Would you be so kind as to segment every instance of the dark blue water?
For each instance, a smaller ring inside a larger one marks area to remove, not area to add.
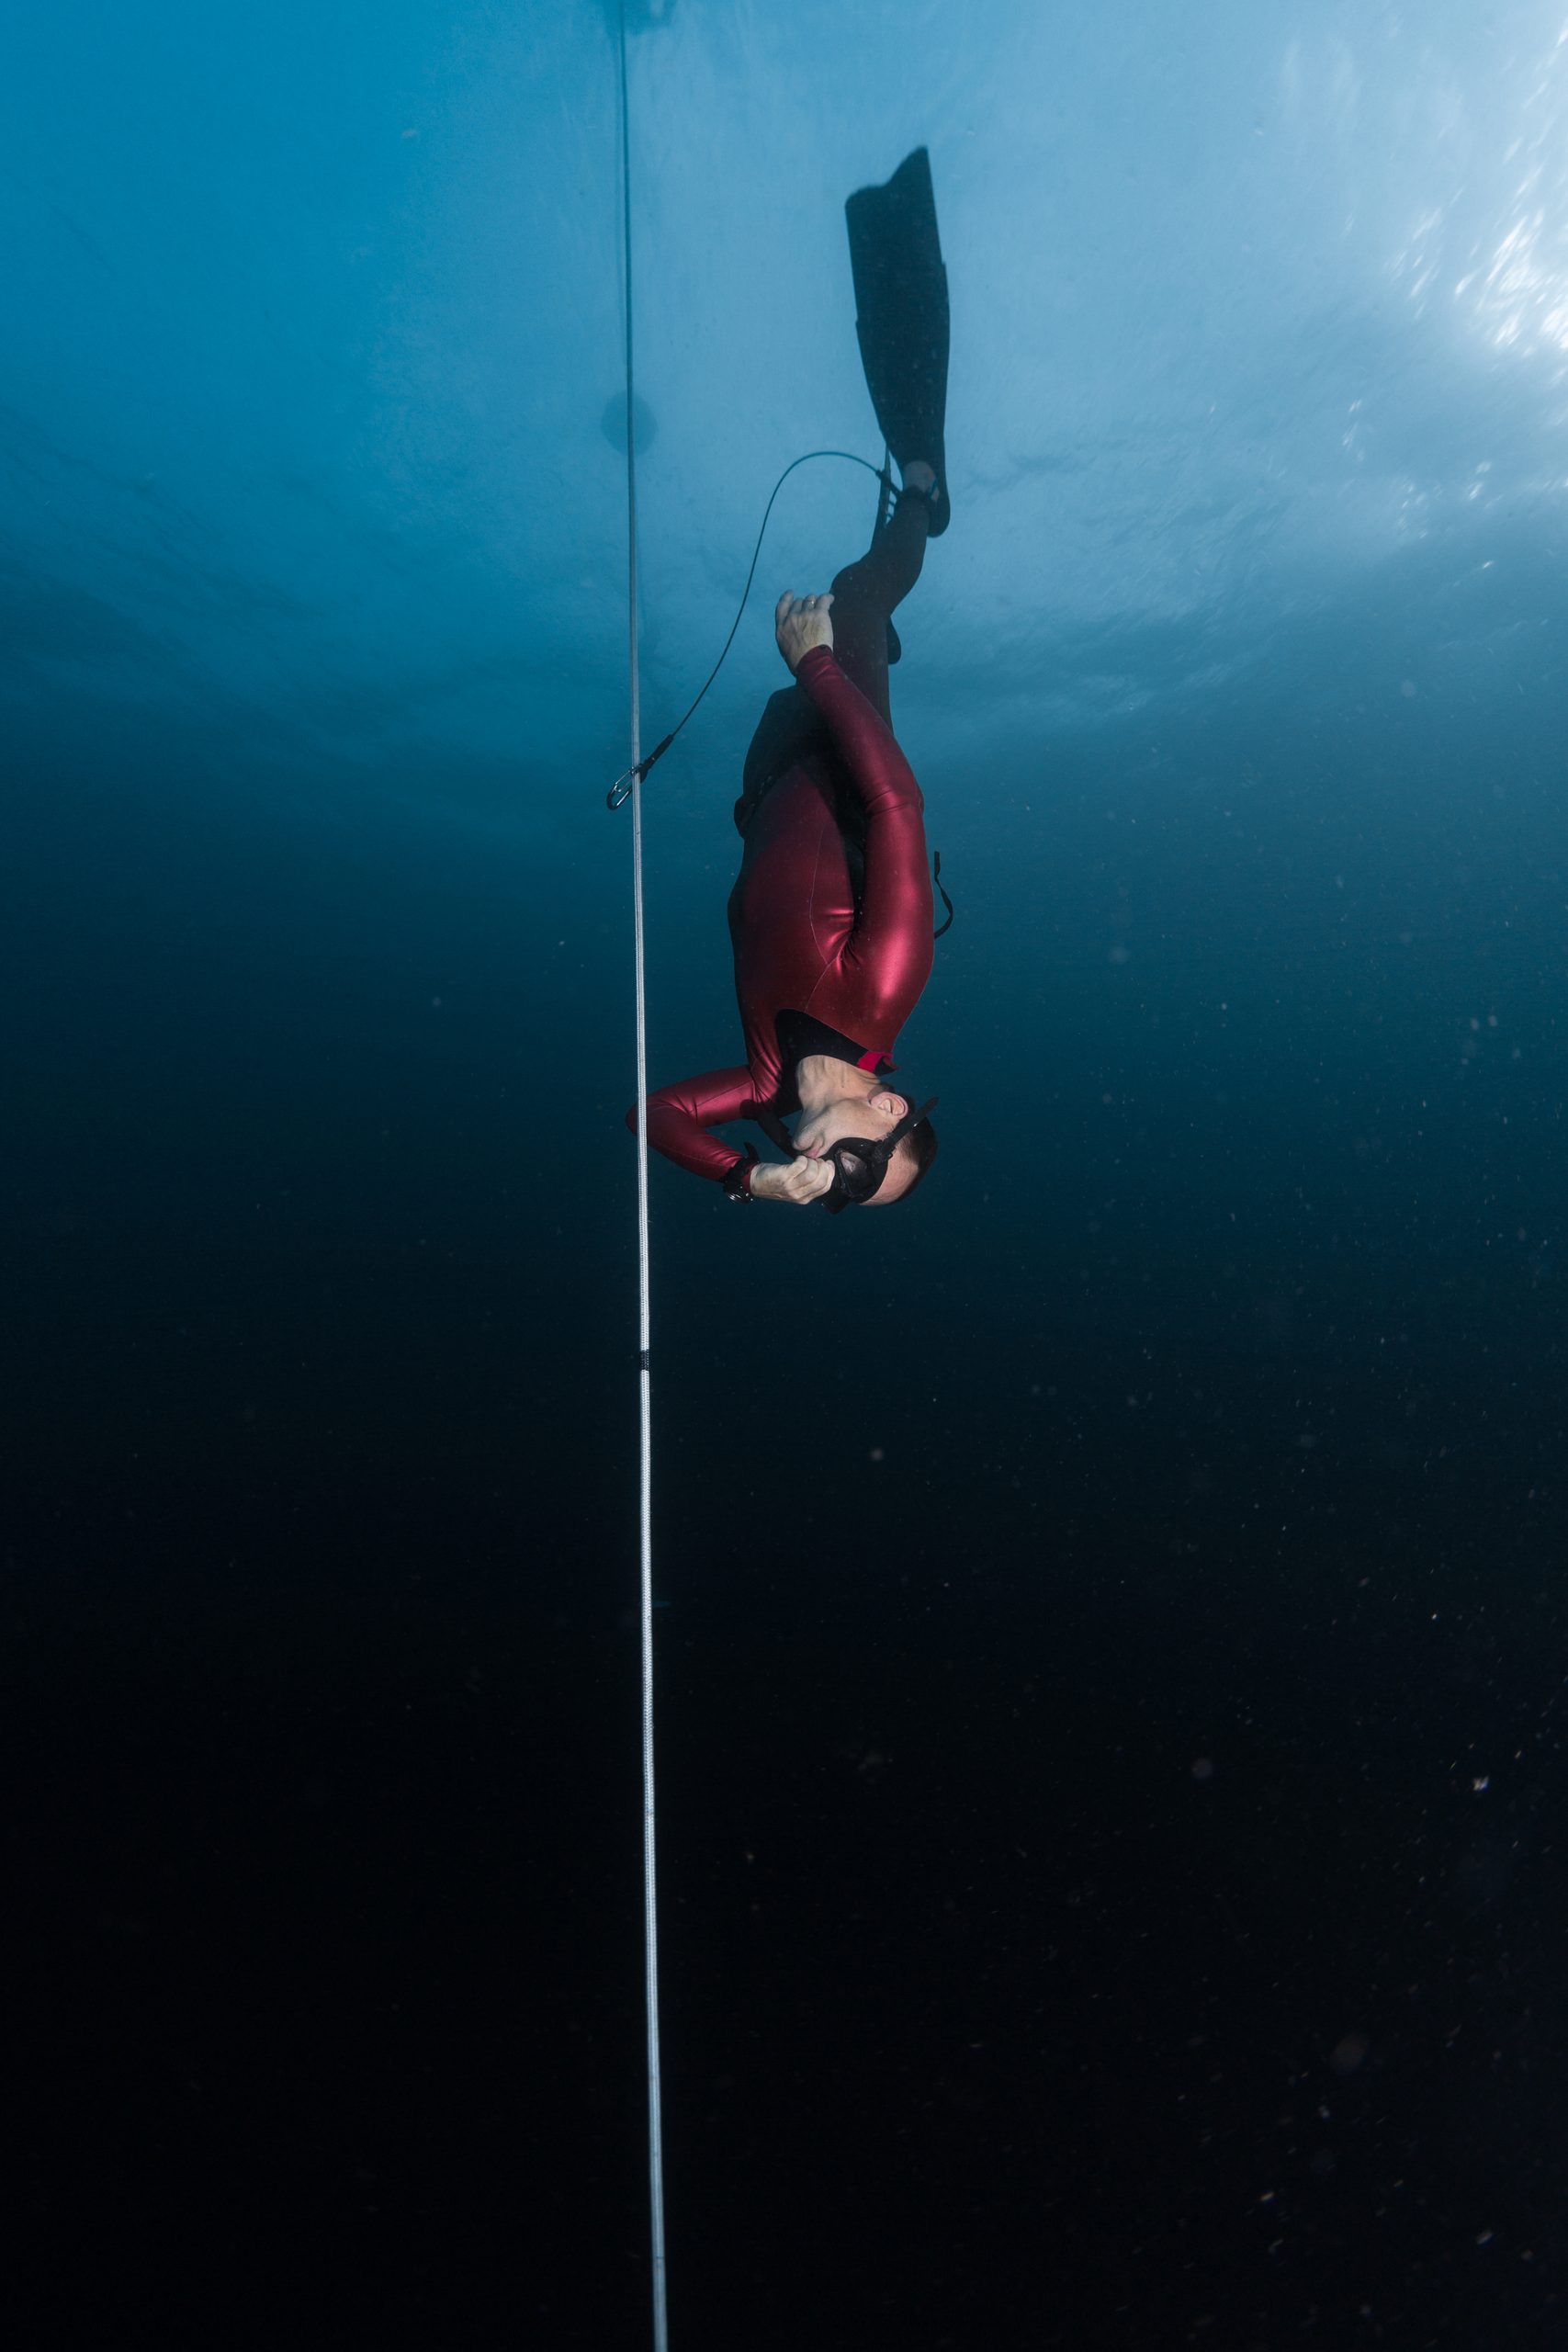
[[[960,910],[899,1057],[942,1100],[942,1156],[918,1201],[891,1216],[736,1215],[716,1189],[656,1165],[652,1196],[671,2312],[674,2343],[772,2351],[1556,2345],[1563,2324],[1568,1590],[1563,1587],[1564,557],[1568,553],[1568,40],[1531,0],[1462,7],[1216,6],[1074,17],[707,1],[633,11],[646,708],[650,733],[683,708],[723,641],[768,488],[789,458],[823,444],[879,455],[853,336],[840,204],[930,148],[953,290],[952,525],[901,614],[895,713]],[[34,15],[6,75],[3,191],[18,272],[4,396],[6,2010],[16,2309],[37,2289],[29,2345],[634,2346],[646,2342],[628,832],[602,797],[625,760],[624,466],[603,428],[620,380],[615,57],[603,10],[105,8]],[[764,550],[756,610],[698,719],[648,784],[650,1054],[656,1078],[731,1059],[725,901],[745,739],[776,658],[774,595],[824,585],[871,521],[863,475],[818,466],[792,481]]]

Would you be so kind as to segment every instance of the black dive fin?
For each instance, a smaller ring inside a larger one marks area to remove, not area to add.
[[[928,153],[922,146],[908,156],[885,186],[861,189],[845,205],[857,310],[857,332],[869,391],[886,443],[901,466],[923,458],[938,475],[931,503],[931,534],[941,534],[950,518],[943,436],[950,336],[947,277],[941,252]]]

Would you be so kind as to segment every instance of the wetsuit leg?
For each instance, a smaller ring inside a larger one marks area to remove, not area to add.
[[[884,718],[891,725],[888,676],[888,625],[892,613],[912,589],[922,568],[931,511],[924,498],[908,495],[900,500],[885,526],[879,523],[867,553],[838,573],[831,583],[834,599],[831,614],[836,654],[840,666]]]
[[[925,499],[913,495],[901,500],[886,525],[879,519],[867,552],[834,576],[832,618],[836,655],[841,667],[889,725],[888,631],[891,614],[920,576],[931,513]],[[737,828],[744,837],[756,806],[775,778],[824,743],[820,721],[806,696],[793,685],[770,697],[745,758],[742,793],[733,810]],[[858,813],[849,820],[852,833],[858,822]]]
[[[901,500],[886,524],[880,518],[867,553],[838,573],[832,582],[834,647],[839,664],[890,727],[889,673],[892,612],[914,586],[923,566],[931,511],[925,499],[911,495]],[[863,886],[865,822],[860,798],[840,781],[835,805],[857,904]]]
[[[816,747],[820,738],[820,721],[804,695],[792,684],[770,696],[745,757],[742,793],[735,805],[734,817],[738,830],[744,837],[754,809],[773,781]]]

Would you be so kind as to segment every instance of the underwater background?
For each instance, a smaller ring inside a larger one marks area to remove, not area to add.
[[[735,1216],[716,1187],[652,1170],[660,1833],[671,2343],[680,2347],[1554,2346],[1562,2339],[1568,2062],[1564,1589],[1564,556],[1568,552],[1568,28],[1561,5],[1213,0],[1200,11],[669,0],[629,7],[646,744],[677,717],[732,619],[769,490],[819,446],[881,458],[854,335],[842,204],[929,145],[952,290],[951,526],[899,616],[897,718],[958,920],[899,1050],[920,1090],[942,1094],[942,1159],[905,1213]],[[616,13],[604,6],[35,6],[12,28],[0,166],[10,292],[2,391],[9,2293],[19,2343],[635,2346],[648,2341],[637,1628],[635,1155],[628,821],[604,792],[626,760]],[[763,549],[752,606],[698,717],[648,781],[650,1072],[655,1081],[733,1059],[730,805],[760,701],[783,682],[768,616],[864,543],[875,492],[861,473],[818,463],[791,477]]]

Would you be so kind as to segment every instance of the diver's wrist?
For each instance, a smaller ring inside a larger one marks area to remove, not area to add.
[[[755,1197],[752,1189],[753,1174],[759,1163],[753,1149],[748,1158],[736,1160],[723,1178],[722,1186],[727,1197],[739,1204],[746,1204]]]

